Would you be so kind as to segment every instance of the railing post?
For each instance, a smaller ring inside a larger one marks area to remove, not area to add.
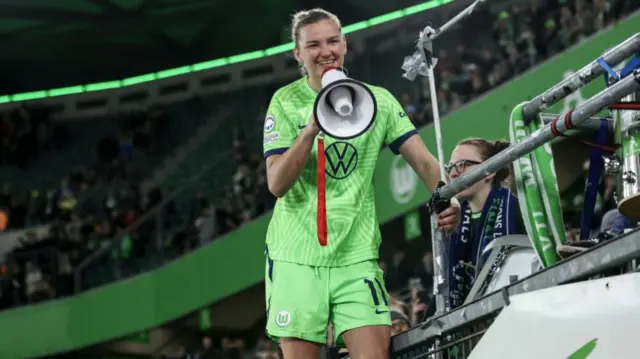
[[[159,260],[159,265],[165,261],[164,242],[165,241],[164,236],[164,227],[163,218],[164,218],[163,214],[165,206],[157,212],[156,217],[156,229],[155,234],[156,232],[155,240],[156,250],[158,254]]]

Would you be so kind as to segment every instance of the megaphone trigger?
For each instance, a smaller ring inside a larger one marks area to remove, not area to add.
[[[365,133],[373,124],[377,110],[377,103],[371,90],[363,83],[346,77],[344,72],[335,68],[329,68],[323,73],[322,82],[323,88],[319,93],[314,104],[314,115],[320,131],[331,137],[339,139],[350,139]]]

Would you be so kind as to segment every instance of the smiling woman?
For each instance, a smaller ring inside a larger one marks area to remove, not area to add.
[[[315,91],[320,91],[321,87],[321,78],[325,68],[332,67],[342,67],[344,63],[344,58],[347,52],[347,45],[346,38],[342,35],[340,20],[334,15],[322,9],[315,9],[308,11],[298,12],[294,17],[292,29],[292,38],[295,44],[294,55],[299,64],[302,73],[309,76],[310,85]],[[304,27],[305,31],[301,31]]]
[[[390,92],[383,88],[366,84],[377,104],[376,118],[369,130],[359,136],[344,140],[321,134],[313,114],[314,104],[322,87],[322,76],[327,68],[343,67],[348,42],[342,33],[340,19],[321,8],[297,13],[293,18],[292,37],[295,42],[294,55],[303,70],[301,78],[277,90],[271,100],[265,117],[263,143],[269,190],[278,198],[267,232],[266,296],[267,314],[267,334],[280,343],[285,358],[319,358],[320,344],[326,344],[328,323],[333,324],[335,344],[347,347],[353,358],[387,359],[390,342],[391,319],[387,293],[382,272],[377,263],[380,243],[380,232],[376,212],[373,178],[381,146],[388,145],[395,154],[402,154],[430,190],[435,189],[440,177],[439,164],[426,148],[402,107]],[[454,228],[459,218],[459,210],[451,208],[441,213],[440,226],[445,230]]]

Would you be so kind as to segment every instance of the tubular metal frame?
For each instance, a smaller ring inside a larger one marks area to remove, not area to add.
[[[457,179],[437,189],[432,197],[442,201],[449,201],[457,194],[491,174],[507,166],[519,158],[556,138],[551,128],[551,122],[555,122],[557,132],[562,133],[569,131],[591,130],[595,123],[591,116],[619,100],[621,98],[640,89],[640,70],[636,70],[633,74],[623,78],[566,113],[562,114],[553,120],[546,116],[547,122],[543,128],[472,169]],[[525,104],[523,108],[524,121],[529,121],[540,113],[607,72],[599,61],[603,61],[613,67],[636,53],[640,52],[640,33],[637,33],[610,50],[575,73]],[[435,88],[434,69],[437,60],[433,56],[433,40],[457,22],[473,13],[475,8],[485,0],[477,0],[436,31],[428,25],[420,34],[417,44],[417,51],[410,57],[406,57],[402,67],[405,71],[404,77],[413,81],[417,75],[427,76],[429,81],[430,97],[436,105],[432,106],[439,160],[441,168],[444,160]],[[437,228],[437,213],[431,215],[431,231],[432,251],[434,259],[434,284],[433,293],[436,306],[436,316],[449,311],[449,285],[447,276],[448,258],[444,245],[445,234]]]

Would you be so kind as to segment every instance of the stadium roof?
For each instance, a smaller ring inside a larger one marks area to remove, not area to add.
[[[290,14],[296,10],[320,6],[339,13],[344,23],[348,24],[387,13],[396,9],[425,2],[418,0],[406,0],[390,2],[381,0],[128,0],[0,0],[0,47],[2,51],[0,58],[0,95],[117,79],[177,67],[278,45],[284,42]]]

